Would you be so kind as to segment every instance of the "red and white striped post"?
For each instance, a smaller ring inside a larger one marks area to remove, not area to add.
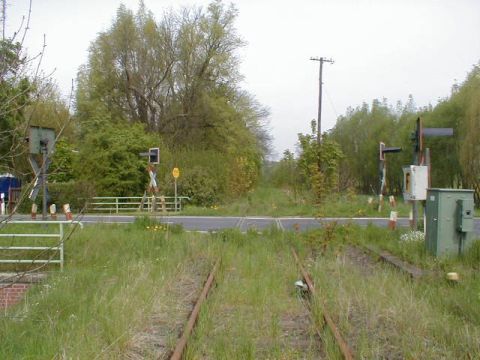
[[[34,204],[32,204],[31,211],[31,216],[32,220],[35,220],[36,219],[37,211],[37,206],[34,202]]]
[[[56,220],[57,218],[56,210],[56,206],[57,205],[53,204],[49,206],[50,213],[52,220]]]
[[[63,210],[65,214],[67,222],[73,220],[73,216],[71,211],[70,208],[69,204],[64,204],[63,206]]]
[[[396,228],[398,213],[395,211],[391,211],[390,214],[389,224],[389,228],[392,230],[395,230]]]

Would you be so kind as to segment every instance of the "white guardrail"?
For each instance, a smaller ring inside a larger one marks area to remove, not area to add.
[[[13,243],[16,238],[31,238],[40,239],[49,238],[56,239],[52,245],[43,244],[43,246],[0,246],[0,251],[10,251],[14,250],[20,253],[24,251],[42,251],[46,254],[53,251],[59,252],[57,256],[53,256],[46,259],[45,258],[41,259],[36,257],[33,259],[0,259],[0,264],[59,264],[61,270],[63,270],[64,262],[64,225],[78,224],[83,229],[83,224],[78,221],[26,221],[16,220],[3,223],[0,226],[2,230],[8,227],[10,224],[15,225],[21,224],[22,225],[32,224],[39,225],[45,224],[54,225],[58,225],[58,232],[50,233],[36,233],[30,232],[26,233],[0,233],[0,238],[11,238]]]
[[[143,197],[139,196],[137,197],[93,197],[91,202],[88,205],[88,211],[93,211],[114,213],[138,211],[146,211],[150,212],[155,211],[165,211],[176,212],[182,210],[184,202],[190,200],[190,198],[186,196],[177,196],[176,198],[172,196],[147,196]]]

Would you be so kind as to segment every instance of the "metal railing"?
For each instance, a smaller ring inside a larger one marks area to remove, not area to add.
[[[35,233],[31,232],[25,233],[0,233],[0,238],[9,238],[13,240],[16,238],[32,238],[41,239],[49,238],[58,239],[51,245],[44,244],[41,246],[0,246],[0,251],[9,251],[14,250],[22,252],[25,251],[42,251],[46,254],[53,251],[58,252],[56,257],[52,256],[47,259],[33,258],[35,259],[0,259],[0,264],[59,264],[61,270],[63,270],[64,262],[64,224],[77,224],[83,227],[82,223],[78,221],[19,221],[11,221],[4,223],[3,228],[4,229],[11,224],[19,224],[23,225],[30,224],[42,225],[40,224],[58,225],[58,232],[50,233]]]
[[[146,211],[150,212],[155,211],[163,211],[174,212],[181,211],[184,205],[184,202],[190,200],[190,198],[186,196],[178,196],[175,202],[175,197],[167,196],[162,197],[160,196],[144,196],[146,197],[138,196],[136,197],[93,197],[91,202],[88,203],[87,211],[93,211],[114,213],[140,211]]]

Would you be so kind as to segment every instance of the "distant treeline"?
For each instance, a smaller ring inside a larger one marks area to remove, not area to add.
[[[418,116],[422,119],[424,127],[449,127],[454,129],[454,137],[445,137],[425,138],[424,147],[430,148],[432,169],[432,186],[450,188],[475,188],[477,204],[480,196],[480,66],[475,66],[462,84],[454,84],[450,96],[439,101],[437,105],[423,108],[417,108],[411,95],[405,105],[399,102],[395,106],[391,106],[386,99],[372,101],[371,105],[365,103],[358,107],[349,109],[345,115],[339,117],[334,128],[322,137],[338,144],[342,154],[338,168],[338,191],[344,191],[348,189],[367,194],[377,194],[379,187],[379,141],[384,142],[389,147],[397,146],[404,148],[401,153],[387,154],[387,193],[392,194],[401,194],[403,182],[402,166],[413,164],[413,144],[411,138]],[[293,160],[293,154],[287,151],[274,172],[273,181],[280,185],[288,185],[296,187],[306,186],[312,188],[310,179],[301,163],[305,155],[301,145],[298,160]],[[304,136],[300,135],[300,146]],[[292,175],[297,171],[300,175]]]

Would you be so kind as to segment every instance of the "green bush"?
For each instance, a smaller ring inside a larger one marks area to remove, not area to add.
[[[61,183],[53,183],[48,185],[50,196],[51,196],[50,203],[54,203],[57,204],[57,212],[61,210],[61,206],[66,203],[70,204],[71,212],[77,212],[82,210],[86,202],[94,196],[96,196],[94,185],[88,181],[72,181]]]
[[[208,172],[204,167],[196,166],[190,170],[186,170],[184,176],[180,180],[178,184],[180,194],[191,197],[191,204],[198,205],[210,206],[216,203],[220,200],[219,195],[219,186],[213,175]]]

